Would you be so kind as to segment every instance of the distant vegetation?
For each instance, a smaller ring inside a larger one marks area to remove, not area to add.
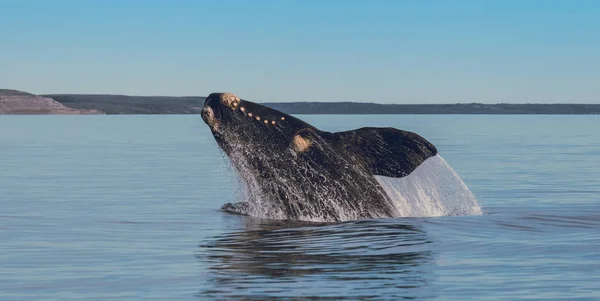
[[[263,104],[290,114],[600,114],[600,104],[480,104],[476,103],[458,104],[388,104],[341,102],[299,102],[279,103],[263,103]],[[96,109],[109,114],[199,114],[206,97],[138,96],[108,95],[86,95],[62,94],[60,95],[46,95],[69,107],[79,109]]]
[[[114,95],[101,95],[87,94],[83,95],[73,94],[62,94],[58,95],[43,95],[52,98],[68,107],[79,109],[96,109],[109,114],[198,114],[204,105],[205,97],[180,97],[158,96],[136,96]]]

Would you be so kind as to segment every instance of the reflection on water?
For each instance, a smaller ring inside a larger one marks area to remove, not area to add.
[[[198,293],[199,297],[208,299],[255,300],[276,300],[306,298],[312,300],[339,300],[373,298],[375,293],[378,298],[416,298],[431,297],[433,293],[427,286],[432,276],[427,266],[434,261],[429,238],[419,225],[418,219],[363,221],[324,225],[310,224],[292,224],[288,222],[259,220],[245,217],[240,219],[242,231],[234,231],[216,236],[201,244],[196,256],[201,264],[209,267],[207,283],[203,287],[209,288]]]

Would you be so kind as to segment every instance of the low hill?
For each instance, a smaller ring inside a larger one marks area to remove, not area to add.
[[[44,96],[50,97],[63,104],[70,107],[80,109],[96,109],[109,114],[199,114],[204,104],[206,97],[180,97],[158,96],[137,96],[115,95],[77,94],[53,94]]]
[[[102,114],[102,112],[95,110],[86,110],[70,108],[58,102],[53,99],[15,90],[0,89],[0,114],[12,114],[16,115],[27,114],[35,115],[60,114],[69,114],[73,115],[84,114]]]

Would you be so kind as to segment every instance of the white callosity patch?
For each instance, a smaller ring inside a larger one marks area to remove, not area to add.
[[[239,105],[240,100],[241,99],[234,94],[230,93],[224,93],[220,95],[220,100],[219,98],[220,103],[227,107],[234,109]]]
[[[292,143],[294,151],[298,152],[302,152],[307,150],[310,147],[311,141],[299,135],[295,135],[297,136],[294,136]]]
[[[396,207],[400,217],[425,217],[455,215],[469,215],[482,214],[482,210],[475,197],[458,175],[446,162],[441,156],[437,155],[426,160],[409,175],[401,178],[394,178],[382,176],[375,176]]]

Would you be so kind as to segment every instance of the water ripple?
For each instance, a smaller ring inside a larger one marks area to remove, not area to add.
[[[210,287],[220,287],[220,291],[206,290],[200,293],[207,298],[242,298],[247,300],[262,299],[264,295],[254,293],[267,283],[272,287],[277,287],[281,290],[275,294],[280,297],[291,297],[319,293],[312,300],[344,299],[369,298],[369,293],[363,295],[360,291],[369,292],[376,290],[390,297],[424,297],[430,295],[426,288],[430,275],[422,266],[432,261],[431,241],[418,223],[398,222],[398,220],[353,222],[330,225],[308,225],[258,221],[245,217],[244,231],[235,231],[212,237],[200,246],[196,257],[201,263],[208,264],[211,271],[208,281]],[[338,295],[341,287],[351,288],[350,296]],[[299,277],[305,280],[298,282]]]

